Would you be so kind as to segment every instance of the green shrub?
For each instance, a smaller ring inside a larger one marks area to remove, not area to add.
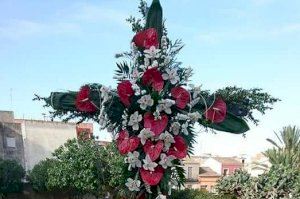
[[[24,177],[25,173],[24,169],[23,168],[20,164],[13,160],[4,160],[0,159],[0,195],[5,195],[9,193],[16,193],[21,192],[23,187],[22,184],[22,178]]]
[[[255,198],[259,199],[268,198],[272,198],[276,199],[283,198],[299,198],[300,194],[299,192],[300,190],[299,186],[300,172],[299,168],[292,167],[283,165],[275,165],[271,167],[270,171],[262,175],[257,178],[255,178],[249,187],[245,187],[245,195],[241,198]]]
[[[215,188],[218,194],[223,195],[224,195],[228,194],[238,196],[236,197],[242,196],[245,188],[244,187],[248,186],[249,182],[250,184],[252,179],[250,175],[250,174],[243,170],[236,170],[233,174],[228,176],[224,176],[220,179],[219,179],[217,184]]]
[[[49,168],[53,167],[55,163],[55,160],[51,159],[47,159],[42,161],[41,161],[36,165],[34,167],[29,173],[28,179],[29,179],[30,184],[31,184],[33,189],[38,192],[44,192],[48,191],[47,186],[48,176],[48,172]]]

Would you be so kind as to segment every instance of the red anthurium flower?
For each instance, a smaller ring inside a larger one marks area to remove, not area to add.
[[[206,119],[207,119],[214,123],[220,123],[224,121],[226,116],[227,107],[225,102],[220,98],[217,98],[212,106],[207,110],[206,109],[205,115]]]
[[[149,155],[150,159],[153,161],[157,160],[159,157],[164,147],[164,145],[163,141],[158,141],[155,145],[152,141],[148,140],[145,144],[143,148],[146,155]]]
[[[156,135],[154,136],[158,136],[164,131],[168,124],[168,116],[164,114],[161,114],[161,119],[157,119],[156,121],[153,115],[154,114],[147,112],[144,116],[144,128],[148,128]]]
[[[169,150],[168,154],[169,156],[172,155],[179,159],[182,159],[186,157],[187,155],[188,146],[187,146],[185,141],[183,137],[179,136],[175,136],[174,138],[175,142],[171,147]]]
[[[143,182],[151,186],[155,186],[156,185],[160,183],[158,182],[160,182],[162,178],[164,173],[164,169],[160,166],[158,166],[158,168],[157,166],[153,172],[148,170],[146,170],[143,168],[141,168],[140,172],[142,180],[143,180]]]
[[[190,93],[185,89],[181,87],[175,87],[171,89],[171,93],[172,97],[176,99],[176,106],[181,109],[184,109],[189,102],[190,102]]]
[[[143,31],[138,32],[135,36],[134,35],[133,41],[137,47],[142,48],[144,48],[149,49],[151,46],[155,46],[157,49],[159,45],[158,34],[155,28],[150,28]]]
[[[134,94],[134,90],[132,89],[132,85],[130,81],[126,80],[118,84],[118,85],[117,89],[120,100],[124,105],[128,107],[129,106],[131,102],[130,99]]]
[[[75,104],[76,108],[80,111],[87,112],[96,112],[97,110],[96,106],[93,104],[89,98],[90,94],[90,90],[89,86],[82,86],[76,97],[76,101]]]
[[[138,147],[140,143],[140,139],[137,137],[133,137],[135,136],[129,137],[128,131],[122,130],[119,134],[118,138],[117,139],[117,146],[119,151],[121,155],[124,155],[130,152],[135,151]]]
[[[151,86],[154,90],[159,92],[160,91],[163,89],[164,85],[164,81],[161,74],[157,69],[155,66],[154,68],[147,69],[143,75],[142,79],[142,83],[147,86]]]

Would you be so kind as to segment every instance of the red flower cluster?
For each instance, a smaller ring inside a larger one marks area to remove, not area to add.
[[[139,32],[134,36],[133,41],[137,47],[142,48],[148,49],[152,46],[155,46],[157,49],[159,45],[158,34],[155,28],[150,28],[143,31]]]
[[[143,148],[146,155],[149,155],[150,159],[153,161],[157,160],[159,157],[164,147],[164,145],[163,141],[159,141],[155,144],[151,141],[148,140],[145,144]]]
[[[160,166],[158,166],[158,168],[157,166],[153,172],[148,170],[146,170],[143,168],[141,168],[140,172],[142,180],[146,183],[151,186],[155,186],[156,185],[160,182],[162,178],[164,173],[164,169]]]
[[[187,155],[188,146],[187,146],[185,141],[183,137],[179,136],[175,136],[174,138],[175,142],[171,147],[169,150],[168,155],[172,155],[179,159],[182,159],[186,157]]]
[[[140,143],[140,139],[137,137],[133,137],[135,136],[129,137],[128,131],[123,130],[119,133],[119,137],[117,139],[117,145],[118,149],[122,156],[130,152],[135,151],[138,147]]]
[[[158,70],[157,68],[150,68],[152,69],[148,69],[144,74],[142,78],[142,83],[147,86],[151,86],[154,90],[159,92],[160,91],[163,89],[164,85],[164,81],[161,74]]]
[[[205,115],[206,119],[207,119],[214,123],[220,123],[224,121],[226,117],[227,107],[226,108],[226,104],[221,98],[217,98],[219,99],[216,99],[213,105],[207,110],[206,109]]]
[[[78,93],[76,98],[75,105],[78,110],[84,112],[88,112],[90,113],[95,112],[97,111],[97,107],[91,102],[90,97],[90,90],[89,86],[83,86]]]
[[[172,97],[176,99],[176,106],[181,109],[184,109],[186,106],[190,101],[190,93],[185,89],[181,87],[176,87],[172,89],[171,92]]]
[[[146,113],[144,116],[144,128],[148,128],[156,135],[154,136],[158,136],[164,131],[168,124],[168,116],[164,114],[161,115],[161,119],[159,119],[155,120],[154,115],[153,117],[152,113]]]
[[[117,89],[120,100],[124,105],[128,107],[129,106],[131,102],[131,98],[134,94],[134,90],[132,88],[132,83],[131,85],[130,81],[126,80],[127,81],[121,81],[123,82],[119,83]]]

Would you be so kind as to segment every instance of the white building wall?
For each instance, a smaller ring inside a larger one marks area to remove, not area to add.
[[[186,163],[185,165],[184,163],[185,176],[187,180],[189,178],[188,173],[190,167],[191,169],[191,177],[190,179],[198,180],[199,175],[199,171],[200,163],[199,164],[195,163]]]
[[[23,128],[21,129],[26,132],[22,132],[24,140],[25,160],[26,160],[25,165],[27,171],[32,169],[38,162],[47,158],[51,157],[51,156],[55,149],[62,145],[69,139],[76,138],[76,125],[73,123],[66,123],[41,121],[27,120],[22,120]]]
[[[208,159],[204,161],[204,163],[200,166],[204,167],[208,167],[212,169],[214,171],[220,175],[222,175],[222,164],[216,160],[212,158],[208,158]]]

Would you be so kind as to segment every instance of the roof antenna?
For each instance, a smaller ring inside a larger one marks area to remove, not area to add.
[[[10,104],[11,108],[10,106],[11,111],[13,111],[13,95],[12,94],[13,90],[14,89],[10,88]]]

